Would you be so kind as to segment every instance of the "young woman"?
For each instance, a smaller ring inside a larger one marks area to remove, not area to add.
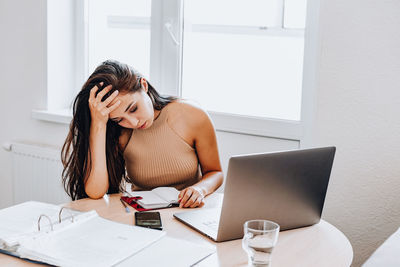
[[[115,61],[104,61],[93,73],[86,82],[74,101],[73,116],[69,133],[62,150],[62,161],[64,166],[63,177],[64,187],[73,200],[88,197],[98,199],[106,193],[115,193],[123,191],[123,180],[133,184],[133,190],[148,190],[161,186],[172,186],[181,191],[179,195],[180,207],[191,208],[203,205],[204,197],[213,192],[221,185],[223,180],[214,128],[207,113],[200,108],[179,99],[160,96],[145,78],[128,65]]]

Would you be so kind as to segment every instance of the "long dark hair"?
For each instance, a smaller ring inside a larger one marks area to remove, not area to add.
[[[85,179],[89,176],[91,168],[90,147],[89,142],[91,119],[90,111],[88,103],[90,91],[96,84],[99,88],[98,93],[108,85],[112,84],[112,89],[101,100],[105,99],[116,90],[120,92],[135,92],[141,90],[140,80],[143,76],[130,66],[114,60],[107,60],[97,67],[85,83],[73,102],[73,116],[70,126],[69,132],[61,152],[61,158],[64,168],[62,174],[63,185],[68,195],[74,200],[88,197],[84,189]],[[129,182],[125,172],[125,162],[123,156],[123,149],[119,144],[119,138],[122,131],[122,127],[108,119],[106,133],[106,158],[109,183],[108,193],[117,193],[122,191],[122,179]],[[177,98],[161,96],[148,82],[148,94],[152,102],[154,109],[159,110]],[[102,86],[99,85],[103,82]]]

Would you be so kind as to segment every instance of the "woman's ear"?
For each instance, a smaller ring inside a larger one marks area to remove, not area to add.
[[[140,80],[141,86],[146,93],[148,92],[148,84],[146,80],[147,79],[141,78]]]

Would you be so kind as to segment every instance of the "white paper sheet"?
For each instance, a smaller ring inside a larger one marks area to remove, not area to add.
[[[169,203],[173,203],[177,202],[179,194],[180,193],[176,188],[172,187],[159,187],[152,190],[154,192],[162,198]]]
[[[0,210],[0,238],[6,238],[16,234],[20,234],[33,231],[37,229],[37,225],[38,219],[41,214],[45,214],[53,219],[58,218],[58,213],[61,207],[56,205],[32,201],[30,201],[7,208]],[[43,220],[42,225],[48,225],[50,222]]]
[[[197,263],[212,254],[216,251],[215,246],[200,246],[194,243],[166,236],[149,246],[135,255],[129,258],[117,265],[119,267],[142,266],[152,266],[175,267],[186,267],[191,266]]]

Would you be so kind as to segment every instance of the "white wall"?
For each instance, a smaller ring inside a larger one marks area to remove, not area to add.
[[[381,242],[400,226],[400,70],[400,1],[396,0],[381,1],[369,0],[338,0],[334,1],[322,0],[320,14],[319,59],[318,81],[313,126],[306,137],[315,145],[337,145],[337,152],[324,212],[324,218],[342,230],[351,241],[355,253],[354,266],[359,266]]]
[[[31,119],[31,109],[42,109],[46,107],[46,26],[46,0],[20,0],[16,1],[8,0],[0,0],[0,32],[1,36],[0,49],[0,89],[1,94],[0,115],[0,144],[14,140],[28,140],[55,145],[61,145],[67,133],[67,125],[48,123]],[[0,148],[0,208],[12,205],[12,168],[11,154]]]
[[[324,212],[324,218],[338,227],[349,237],[355,251],[354,265],[359,266],[366,258],[395,228],[400,226],[400,188],[398,178],[400,171],[400,144],[398,140],[400,129],[399,109],[400,105],[400,39],[398,27],[400,23],[400,1],[343,0],[331,1],[321,0],[319,45],[318,50],[319,64],[317,91],[313,127],[308,129],[306,137],[311,145],[336,145],[338,149]],[[47,123],[31,119],[31,110],[46,108],[46,0],[0,0],[0,59],[1,102],[0,109],[0,144],[12,140],[23,139],[61,146],[67,133],[67,125]],[[236,153],[297,147],[297,142],[236,135],[220,132],[218,136],[224,166],[228,155]],[[11,155],[0,148],[0,208],[10,205],[12,201],[11,188]]]

